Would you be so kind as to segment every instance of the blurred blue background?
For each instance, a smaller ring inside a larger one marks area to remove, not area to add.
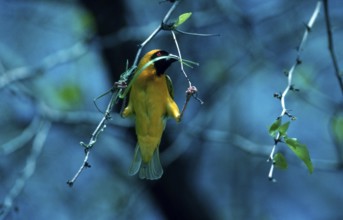
[[[282,111],[280,103],[272,94],[282,92],[287,85],[287,79],[283,72],[290,69],[296,58],[296,51],[317,1],[280,0],[276,1],[252,1],[218,0],[181,1],[172,18],[186,12],[193,12],[192,17],[179,28],[191,32],[220,34],[220,37],[201,37],[176,34],[183,57],[200,63],[199,67],[186,70],[193,84],[198,88],[203,105],[191,98],[182,122],[177,125],[172,119],[168,122],[161,144],[161,159],[165,173],[159,181],[146,181],[127,175],[136,142],[133,120],[119,118],[120,105],[116,107],[110,123],[100,135],[90,155],[91,168],[84,171],[71,189],[66,183],[75,173],[83,161],[84,153],[79,141],[87,142],[102,117],[93,104],[93,99],[109,89],[125,69],[127,59],[132,64],[139,44],[145,40],[159,24],[172,3],[155,0],[102,1],[82,0],[78,1],[34,0],[0,0],[0,218],[7,219],[61,220],[66,219],[259,219],[309,219],[314,220],[343,219],[342,163],[343,159],[343,102],[342,95],[327,48],[327,32],[322,8],[302,52],[302,64],[295,70],[293,83],[301,92],[290,92],[286,98],[286,106],[297,119],[291,123],[288,133],[308,146],[314,166],[314,172],[310,175],[302,162],[281,142],[276,150],[283,152],[289,164],[287,170],[275,170],[276,184],[268,180],[270,163],[266,163],[275,140],[268,135],[268,128]],[[339,64],[343,66],[343,31],[342,0],[329,1],[335,48]],[[177,64],[167,70],[174,83],[176,101],[181,109],[188,84]],[[163,31],[143,49],[143,54],[151,49],[160,48],[176,54],[176,48],[171,34]],[[105,109],[109,99],[108,95],[97,102],[101,109]],[[12,209],[5,209],[10,202]]]

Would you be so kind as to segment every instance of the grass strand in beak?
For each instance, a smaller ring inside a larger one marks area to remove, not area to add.
[[[184,65],[188,67],[193,68],[193,66],[199,66],[199,63],[192,61],[184,59],[179,59],[179,63],[180,62]]]

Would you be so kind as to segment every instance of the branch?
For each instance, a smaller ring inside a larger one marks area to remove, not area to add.
[[[190,79],[189,79],[187,74],[186,73],[184,69],[184,65],[183,65],[181,52],[179,47],[178,42],[175,35],[174,31],[171,31],[173,37],[178,53],[178,54],[180,61],[180,66],[181,70],[188,82],[190,88],[192,85]]]
[[[74,183],[81,173],[85,168],[90,168],[91,166],[88,162],[88,160],[90,152],[90,148],[86,148],[85,153],[85,155],[83,163],[77,172],[72,179],[67,181],[67,184],[71,187],[72,187]]]
[[[321,1],[318,1],[315,9],[307,25],[302,39],[298,47],[297,54],[297,56],[294,64],[291,68],[289,72],[287,72],[288,82],[288,84],[281,96],[281,101],[282,111],[280,115],[280,117],[282,117],[286,114],[288,113],[285,104],[285,98],[292,87],[293,74],[296,68],[301,62],[300,56],[303,49],[304,45],[313,26],[316,19],[317,18],[320,11],[321,5]]]
[[[29,126],[19,135],[17,137],[13,138],[9,141],[1,146],[0,151],[0,153],[2,153],[6,155],[10,154],[24,146],[27,143],[31,140],[31,138],[35,136],[35,135],[39,129],[40,125],[40,119],[39,117],[35,117],[31,122]]]
[[[22,67],[11,70],[6,72],[0,76],[0,90],[8,86],[13,83],[35,77],[43,73],[47,70],[52,68],[60,64],[66,63],[79,58],[84,55],[87,51],[86,42],[78,42],[69,48],[61,50],[44,58],[42,62],[38,65],[33,67]]]
[[[210,34],[200,33],[196,33],[188,32],[177,29],[175,29],[175,31],[181,34],[188,35],[203,37],[207,37],[220,36],[220,34]]]
[[[171,15],[175,10],[180,1],[181,0],[175,0],[177,1],[173,1],[173,3],[171,7],[166,14],[162,21],[162,22],[155,30],[144,42],[139,45],[139,48],[136,54],[135,59],[133,65],[136,68],[138,64],[138,60],[140,56],[142,50],[144,46],[152,40],[163,28],[164,24],[166,24],[168,21]]]
[[[335,72],[336,77],[340,86],[340,88],[343,95],[343,77],[339,68],[338,62],[336,56],[334,48],[334,43],[332,33],[330,17],[329,15],[328,0],[323,0],[324,8],[325,19],[327,32],[328,43],[328,47],[331,57],[332,61],[334,66]]]
[[[23,171],[21,176],[17,179],[14,185],[6,196],[0,209],[0,220],[6,219],[6,217],[12,209],[14,201],[19,195],[22,191],[25,185],[28,180],[33,174],[35,171],[36,163],[38,158],[41,153],[45,143],[47,135],[48,135],[51,124],[51,123],[47,121],[43,121],[41,125],[40,132],[37,133],[33,141],[31,153],[27,159],[26,164]]]
[[[293,83],[292,84],[293,79],[293,75],[295,70],[297,66],[301,64],[301,54],[303,50],[304,45],[313,26],[317,18],[321,8],[321,1],[317,1],[317,3],[313,13],[309,21],[306,26],[302,39],[297,49],[297,56],[295,62],[291,68],[287,73],[287,79],[288,83],[281,95],[276,95],[277,98],[280,98],[281,105],[282,109],[281,113],[278,118],[280,119],[285,115],[289,117],[293,120],[295,120],[295,117],[289,113],[288,109],[286,107],[285,99],[289,92],[289,91],[294,90]],[[271,181],[276,181],[273,177],[274,163],[274,158],[275,152],[277,145],[280,141],[281,136],[279,132],[275,138],[275,142],[272,149],[269,159],[266,161],[268,161],[272,162],[268,177]]]
[[[202,105],[203,103],[203,101],[197,97],[197,88],[194,86],[192,86],[190,79],[189,79],[187,74],[184,69],[184,64],[182,60],[182,57],[180,49],[174,31],[171,31],[178,53],[178,56],[180,60],[180,64],[181,70],[188,82],[189,86],[187,90],[186,91],[186,99],[180,114],[180,118],[182,118],[183,115],[186,109],[186,108],[191,96],[192,96],[198,100]]]
[[[70,124],[77,125],[82,124],[86,124],[95,125],[99,123],[99,119],[101,115],[96,111],[93,112],[89,111],[63,111],[55,109],[52,108],[44,103],[40,103],[40,112],[48,119],[52,122]],[[112,125],[123,127],[130,127],[132,123],[119,120],[121,117],[118,115],[114,115],[110,118],[115,120],[108,121]]]

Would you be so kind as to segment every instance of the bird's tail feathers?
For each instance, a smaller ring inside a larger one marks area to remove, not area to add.
[[[163,171],[162,164],[161,166],[159,155],[159,147],[155,150],[151,159],[148,163],[142,163],[142,158],[138,143],[137,143],[134,154],[134,157],[128,172],[130,176],[137,174],[139,171],[139,176],[141,179],[145,179],[154,180],[161,178]]]
[[[142,158],[138,143],[137,144],[135,148],[134,157],[132,161],[131,165],[128,172],[130,176],[137,174],[141,166],[142,160]]]
[[[139,175],[140,178],[143,179],[155,180],[161,178],[162,174],[163,174],[163,170],[162,166],[160,162],[159,153],[159,148],[158,148],[154,151],[152,159],[147,163],[142,163],[140,168]]]

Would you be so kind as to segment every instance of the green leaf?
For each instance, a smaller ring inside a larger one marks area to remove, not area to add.
[[[273,160],[274,164],[277,168],[283,169],[287,169],[288,165],[285,157],[280,153],[276,153],[274,156]]]
[[[343,115],[338,115],[334,117],[333,117],[331,121],[331,125],[332,133],[334,138],[338,143],[339,144],[343,143]]]
[[[174,24],[173,27],[175,28],[179,26],[187,20],[189,19],[189,17],[193,14],[190,12],[186,13],[181,14]]]
[[[296,155],[299,158],[304,162],[308,169],[311,174],[313,171],[313,167],[309,153],[306,145],[302,144],[295,138],[285,138],[285,141],[287,145]]]
[[[278,129],[278,132],[279,130],[281,136],[284,137],[287,135],[287,131],[289,127],[290,121],[287,122],[281,125]]]
[[[281,118],[278,118],[269,128],[269,134],[274,137],[278,134],[276,133],[280,133],[281,136],[285,138],[286,136],[287,138],[287,131],[289,127],[290,123],[290,121],[287,122],[283,124],[281,124],[282,122]]]
[[[269,134],[274,137],[276,136],[274,135],[276,135],[281,124],[281,118],[278,118],[269,128]]]

